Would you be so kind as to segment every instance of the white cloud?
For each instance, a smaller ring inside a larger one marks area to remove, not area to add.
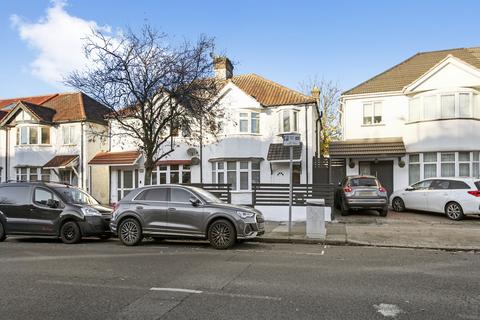
[[[83,46],[85,37],[90,34],[92,29],[110,32],[110,27],[97,25],[97,22],[85,20],[71,15],[65,10],[66,2],[59,0],[53,0],[50,7],[46,11],[45,16],[41,18],[36,22],[32,23],[26,21],[17,15],[12,15],[10,19],[15,29],[18,30],[20,38],[27,43],[30,47],[36,51],[36,56],[30,67],[32,74],[47,82],[58,86],[66,74],[77,69],[81,69],[86,66],[88,62],[84,55]]]

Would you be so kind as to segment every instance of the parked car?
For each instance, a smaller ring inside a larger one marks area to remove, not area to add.
[[[108,238],[111,234],[109,230],[109,222],[111,218],[111,209],[100,205],[96,200],[87,193],[75,187],[63,184],[39,182],[13,182],[0,184],[0,242],[10,235],[56,236],[61,238],[64,243],[71,244],[79,242],[83,236],[97,236],[101,238]]]
[[[338,187],[335,192],[334,199],[334,204],[337,209],[341,210],[341,215],[347,215],[352,210],[358,210],[362,209],[377,210],[382,217],[387,216],[388,210],[388,198],[386,189],[381,184],[379,180],[375,176],[359,175],[347,176],[340,182]]]
[[[131,246],[139,244],[144,236],[152,237],[157,240],[162,240],[166,238],[195,238],[208,239],[213,248],[226,249],[234,245],[237,239],[248,239],[264,234],[264,218],[261,212],[253,208],[225,203],[209,192],[200,188],[178,185],[163,185],[139,188],[132,191],[115,205],[112,221],[110,225],[112,232],[117,233],[120,240],[124,245]]]
[[[430,178],[416,183],[402,190],[399,190],[393,193],[390,198],[391,206],[395,211],[400,212],[409,209],[434,212],[445,213],[447,217],[453,220],[461,220],[466,215],[474,214],[476,215],[480,214],[480,180],[472,178]]]

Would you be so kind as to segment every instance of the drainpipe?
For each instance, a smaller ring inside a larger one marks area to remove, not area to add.
[[[84,175],[85,171],[84,164],[84,122],[81,122],[81,127],[80,152],[80,160],[79,158],[80,164],[80,168],[81,184],[82,189],[85,189],[85,182]]]
[[[203,127],[202,121],[203,117],[202,116],[200,119],[200,183],[203,184]]]
[[[8,127],[6,129],[5,127],[6,141],[5,160],[5,181],[8,181],[9,179],[9,160],[8,162],[9,156],[9,135],[10,131]]]
[[[309,105],[306,105],[305,112],[305,141],[306,147],[305,145],[306,159],[306,171],[305,169],[306,175],[306,184],[310,183],[309,182],[309,163],[308,144],[308,117]]]

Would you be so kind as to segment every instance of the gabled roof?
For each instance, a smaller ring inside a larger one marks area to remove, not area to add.
[[[63,93],[41,96],[20,98],[15,98],[0,100],[0,111],[9,112],[13,110],[12,108],[16,103],[20,102],[41,120],[51,122],[88,121],[103,123],[105,122],[104,117],[110,110],[105,106],[81,92]]]
[[[400,91],[427,72],[449,55],[451,55],[477,68],[480,68],[480,47],[462,48],[418,53],[415,55],[385,71],[368,80],[349,90],[344,92],[343,95],[347,95],[373,93],[383,92]]]
[[[137,151],[124,151],[120,152],[102,152],[97,154],[89,163],[91,165],[132,165],[136,163],[141,156],[141,152]]]
[[[296,91],[264,78],[256,74],[245,74],[232,77],[229,80],[247,94],[251,96],[255,99],[262,105],[266,107],[286,105],[311,104],[317,102],[313,97],[305,95]]]
[[[55,156],[50,160],[42,167],[46,168],[61,168],[70,166],[80,157],[77,155],[58,155],[56,156]]]

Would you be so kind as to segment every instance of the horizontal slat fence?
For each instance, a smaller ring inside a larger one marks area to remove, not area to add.
[[[253,205],[276,206],[288,206],[289,202],[289,184],[273,184],[261,183],[259,184],[252,184],[252,190],[253,192],[252,197]],[[305,206],[308,199],[325,199],[325,203],[328,207],[333,205],[334,190],[335,186],[332,184],[298,184],[293,186],[293,206]]]
[[[229,184],[219,184],[193,183],[188,185],[201,188],[202,188],[210,192],[216,196],[220,199],[228,203],[231,203],[231,185]]]

